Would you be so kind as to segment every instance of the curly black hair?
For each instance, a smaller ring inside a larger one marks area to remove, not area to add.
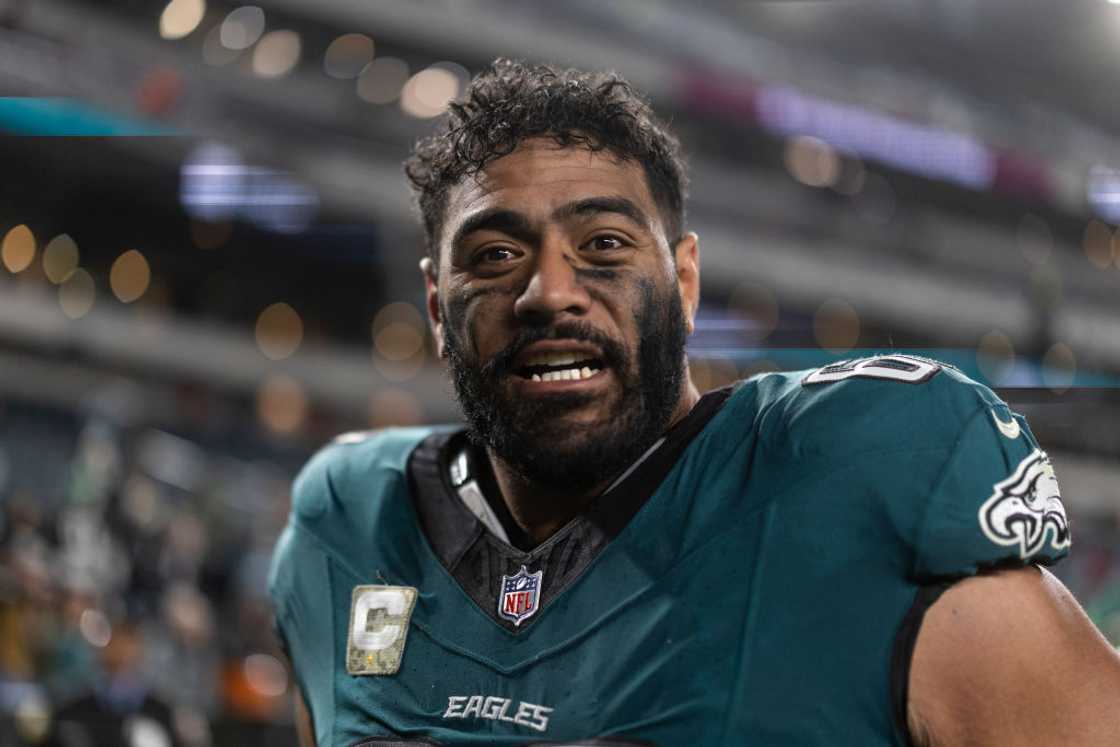
[[[609,152],[620,159],[641,164],[670,242],[680,238],[684,221],[684,199],[687,186],[686,166],[677,139],[655,116],[645,99],[616,73],[590,73],[548,65],[531,65],[520,61],[498,59],[472,81],[463,99],[451,103],[445,121],[435,134],[419,141],[403,167],[416,196],[426,233],[428,254],[438,266],[438,247],[449,189],[465,178],[481,171],[489,163],[515,150],[524,139],[547,136],[563,147],[574,146]]]

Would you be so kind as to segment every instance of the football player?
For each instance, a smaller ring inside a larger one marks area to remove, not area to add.
[[[677,142],[637,93],[619,77],[500,61],[476,78],[437,134],[419,143],[405,167],[420,206],[429,247],[421,264],[433,336],[450,372],[467,426],[394,429],[340,437],[309,462],[295,483],[290,521],[276,549],[270,584],[279,626],[297,676],[304,743],[333,746],[591,744],[632,745],[1120,745],[1120,659],[1045,566],[1065,556],[1071,537],[1052,467],[1025,422],[987,389],[936,361],[900,355],[854,360],[811,371],[764,375],[701,395],[690,381],[684,347],[700,300],[698,237],[684,229],[685,170]]]

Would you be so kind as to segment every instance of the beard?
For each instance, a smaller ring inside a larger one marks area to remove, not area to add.
[[[686,369],[684,353],[688,329],[679,295],[673,287],[660,294],[648,280],[640,286],[642,302],[633,315],[639,339],[635,354],[585,322],[568,322],[546,327],[525,327],[506,347],[484,364],[468,358],[467,347],[450,324],[445,324],[445,350],[457,397],[474,443],[491,451],[523,479],[576,492],[587,490],[621,472],[643,454],[662,435],[679,402]],[[539,340],[568,339],[592,343],[602,350],[604,368],[614,372],[618,386],[596,422],[572,424],[564,416],[594,403],[601,395],[574,391],[523,398],[517,395],[512,377],[517,376],[513,362],[525,347]]]

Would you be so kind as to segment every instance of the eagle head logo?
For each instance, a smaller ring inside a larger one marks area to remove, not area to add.
[[[1069,526],[1052,465],[1044,452],[1037,449],[1021,461],[1011,476],[995,484],[993,493],[980,508],[979,519],[982,530],[988,538],[997,544],[1005,546],[1018,546],[1021,558],[1026,559],[1038,552],[1045,546],[1047,539],[1056,551],[1068,547],[1071,541]]]

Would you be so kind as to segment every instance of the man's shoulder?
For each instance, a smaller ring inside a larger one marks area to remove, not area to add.
[[[771,448],[802,458],[833,455],[851,455],[883,451],[945,448],[955,443],[965,425],[981,411],[990,410],[1007,422],[1015,422],[1007,407],[994,392],[947,364],[932,359],[904,354],[887,354],[842,361],[814,369],[763,375],[747,381],[756,387],[759,434]]]
[[[273,555],[269,586],[274,599],[282,606],[292,598],[308,593],[307,588],[320,582],[305,579],[315,577],[313,570],[328,554],[338,566],[360,576],[378,545],[397,541],[415,529],[415,519],[408,491],[407,471],[410,457],[418,445],[438,429],[426,428],[399,428],[344,434],[334,439],[315,454],[302,469],[293,484],[288,525],[278,541]],[[294,591],[302,584],[303,591]]]
[[[804,504],[816,512],[838,504],[850,520],[891,528],[887,535],[902,538],[908,549],[910,574],[918,579],[956,577],[998,564],[1053,563],[1065,555],[1069,544],[1069,529],[1053,469],[1025,421],[988,389],[947,364],[908,355],[887,355],[838,363],[818,369],[782,374],[766,384],[772,391],[759,408],[758,428],[769,472],[779,475],[784,485],[810,485],[816,500]]]
[[[349,432],[339,435],[319,450],[302,468],[293,483],[292,496],[292,516],[303,521],[315,520],[330,512],[332,506],[362,501],[383,490],[386,484],[404,478],[409,456],[419,443],[436,431],[438,427],[408,427]]]

